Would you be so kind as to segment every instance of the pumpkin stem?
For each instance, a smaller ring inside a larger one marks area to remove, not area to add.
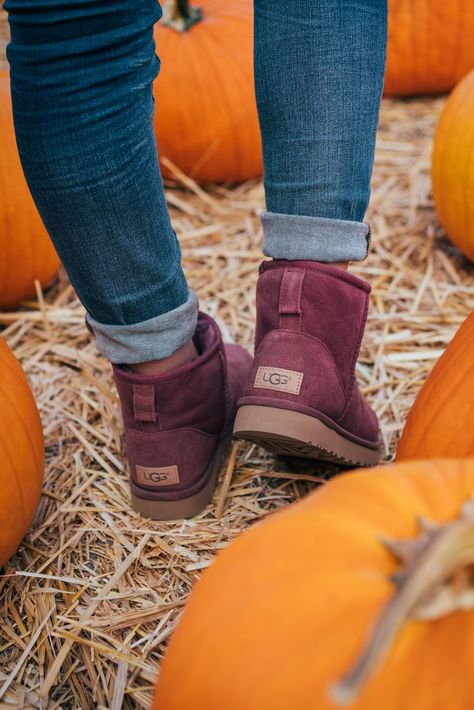
[[[191,27],[202,19],[203,15],[201,8],[188,5],[190,0],[164,0],[162,7],[163,13],[161,23],[165,26],[173,29],[178,32],[187,32]]]
[[[435,620],[459,610],[474,609],[474,505],[470,499],[463,507],[459,518],[447,524],[439,525],[423,520],[419,522],[421,533],[416,540],[390,541],[381,541],[402,564],[400,571],[391,578],[396,587],[396,592],[385,608],[354,665],[342,679],[331,687],[330,694],[333,701],[340,706],[347,705],[355,700],[370,677],[378,670],[404,623],[410,619]]]

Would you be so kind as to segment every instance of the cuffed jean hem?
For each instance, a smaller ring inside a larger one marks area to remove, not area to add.
[[[367,256],[370,243],[370,228],[368,223],[308,216],[290,215],[268,212],[261,212],[260,217],[263,230],[263,253],[267,256],[277,259],[300,260],[310,260],[328,263],[364,260]]]
[[[94,333],[98,350],[114,364],[135,364],[163,358],[170,356],[191,339],[194,334],[197,322],[198,305],[195,293],[189,288],[187,301],[179,307],[153,318],[137,323],[129,325],[113,325],[98,323],[87,313],[86,321]]]

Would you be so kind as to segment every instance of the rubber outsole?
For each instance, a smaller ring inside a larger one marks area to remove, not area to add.
[[[371,466],[378,464],[380,450],[366,447],[349,440],[314,417],[290,410],[272,407],[253,405],[243,405],[238,410],[234,426],[234,437],[257,444],[278,455],[297,457],[322,461],[328,461],[344,465]]]
[[[207,480],[205,485],[195,494],[175,500],[159,500],[137,496],[132,490],[131,494],[131,502],[133,509],[145,517],[155,520],[163,521],[184,519],[196,516],[206,508],[213,496],[221,463],[231,442],[231,436],[227,436],[218,446],[209,464],[202,475],[202,479]]]

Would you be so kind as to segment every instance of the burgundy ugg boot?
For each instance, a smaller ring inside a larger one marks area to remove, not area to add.
[[[210,316],[200,313],[194,339],[199,357],[174,370],[155,376],[144,376],[122,366],[114,366],[114,375],[122,406],[133,508],[145,516],[160,520],[180,519],[198,514],[208,503],[213,495],[220,462],[227,444],[231,439],[237,401],[243,392],[252,362],[250,355],[240,346],[223,344],[218,326]]]
[[[254,363],[244,396],[240,399],[233,435],[259,444],[276,453],[337,462],[347,465],[372,465],[378,462],[380,444],[377,417],[364,400],[355,379],[355,367],[367,316],[369,284],[333,266],[309,261],[274,260],[262,263],[257,288],[257,320]]]

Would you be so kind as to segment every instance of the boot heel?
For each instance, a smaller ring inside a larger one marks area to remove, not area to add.
[[[161,521],[176,520],[193,517],[202,512],[207,506],[212,498],[216,483],[219,466],[216,466],[214,471],[209,480],[203,488],[195,494],[189,497],[176,500],[156,500],[142,498],[131,492],[131,504],[133,509],[144,517]]]
[[[379,457],[379,450],[358,444],[340,434],[316,418],[299,412],[269,406],[243,405],[238,410],[234,426],[234,436],[261,446],[278,455],[299,457],[324,461],[330,461],[345,465],[371,466],[377,464]]]
[[[194,517],[205,509],[212,499],[215,488],[220,467],[230,448],[232,437],[230,431],[219,445],[211,461],[201,477],[207,480],[205,485],[199,491],[192,495],[174,500],[158,499],[140,497],[131,490],[131,504],[134,510],[143,516],[155,520],[166,521]]]

